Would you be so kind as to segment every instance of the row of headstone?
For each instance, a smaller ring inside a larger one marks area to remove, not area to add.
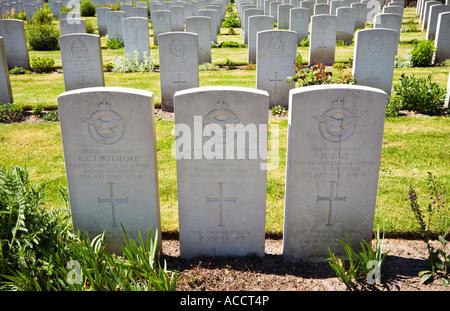
[[[307,261],[324,260],[329,256],[328,246],[337,254],[342,254],[337,240],[344,240],[348,236],[354,247],[358,247],[361,240],[371,241],[372,236],[387,94],[379,89],[361,86],[329,85],[306,87],[290,91],[289,99],[290,107],[287,153],[283,255],[286,261]],[[253,254],[264,257],[268,151],[268,119],[269,95],[266,91],[239,87],[202,87],[176,92],[174,98],[180,255],[185,258],[203,255],[212,256],[243,256]],[[74,230],[81,230],[89,239],[107,230],[107,248],[119,254],[123,243],[122,225],[131,237],[137,239],[139,230],[144,238],[151,227],[161,247],[161,225],[159,199],[154,105],[152,92],[131,89],[103,87],[69,91],[57,97],[71,210]],[[161,35],[163,42],[169,35]]]

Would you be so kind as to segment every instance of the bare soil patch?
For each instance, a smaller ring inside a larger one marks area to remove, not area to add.
[[[179,279],[177,290],[182,291],[347,291],[346,286],[337,279],[336,275],[327,262],[317,263],[309,263],[305,262],[293,263],[284,262],[282,256],[282,239],[266,239],[266,253],[264,258],[254,256],[238,257],[198,257],[190,259],[180,259],[178,239],[163,239],[162,246],[162,259],[166,260],[168,268],[179,272]],[[432,283],[427,285],[421,283],[417,273],[426,269],[426,259],[428,255],[426,244],[419,240],[397,239],[385,239],[383,251],[390,251],[382,268],[381,284],[376,284],[369,290],[378,291],[445,291],[450,292],[450,287],[442,286],[441,280],[436,280]],[[435,247],[440,246],[436,243]]]

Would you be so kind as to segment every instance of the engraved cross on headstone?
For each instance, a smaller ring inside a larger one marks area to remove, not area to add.
[[[277,94],[277,88],[278,82],[282,82],[284,80],[280,79],[277,79],[278,72],[275,72],[275,78],[273,79],[269,79],[269,82],[274,82],[275,84],[275,92],[273,93]]]
[[[173,81],[174,85],[176,83],[178,83],[178,90],[181,90],[181,83],[186,83],[186,81],[182,81],[180,78],[180,73],[178,73],[178,79],[177,81]]]
[[[112,214],[112,226],[115,227],[116,223],[116,216],[115,203],[128,203],[127,201],[127,197],[123,198],[115,198],[114,191],[114,183],[107,183],[109,184],[110,194],[110,198],[102,198],[98,197],[98,203],[109,203],[111,204]]]
[[[223,221],[223,203],[226,202],[236,203],[236,197],[230,198],[224,198],[223,195],[223,186],[224,182],[218,182],[219,184],[219,197],[217,198],[213,198],[207,197],[207,203],[214,202],[219,202],[219,214],[220,212],[219,221],[219,227],[220,227],[224,226]]]
[[[317,47],[320,49],[321,49],[322,53],[321,56],[324,56],[324,49],[327,49],[327,46],[324,46],[324,42],[322,42],[321,46]]]
[[[337,189],[335,189],[335,187],[336,181],[330,181],[331,186],[330,190],[330,194],[329,197],[325,197],[317,196],[317,202],[322,201],[329,201],[329,209],[328,222],[327,226],[333,226],[334,218],[334,202],[337,201],[346,201],[346,196],[340,198],[337,194]]]
[[[85,75],[81,75],[81,82],[79,82],[78,81],[77,86],[85,88],[84,87],[91,85],[85,81],[84,76]]]
[[[8,54],[10,58],[9,62],[14,62],[16,58],[16,56],[18,52],[13,45],[12,47],[11,45],[10,51],[9,49]]]
[[[378,81],[381,79],[379,78],[375,78],[375,71],[372,71],[372,77],[370,78],[365,79],[369,81],[370,81],[370,86],[374,86],[374,81]]]

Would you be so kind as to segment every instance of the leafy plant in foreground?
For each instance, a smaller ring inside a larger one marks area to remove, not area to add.
[[[383,246],[384,234],[382,239],[380,239],[380,232],[378,228],[377,233],[377,237],[375,246],[375,250],[373,250],[372,245],[364,240],[360,244],[361,248],[361,252],[358,253],[353,250],[347,235],[346,236],[346,242],[338,240],[345,252],[346,258],[343,257],[339,258],[334,255],[330,248],[328,248],[330,256],[327,260],[332,268],[335,272],[339,280],[345,284],[349,290],[355,290],[358,288],[358,284],[366,287],[369,283],[371,285],[377,282],[379,283],[381,278],[380,274],[382,265],[387,255],[390,251],[383,253]]]
[[[444,227],[450,228],[450,219],[449,212],[446,208],[445,201],[446,189],[442,189],[433,175],[430,171],[428,174],[428,181],[430,193],[430,201],[425,209],[420,207],[416,190],[410,185],[409,197],[410,205],[415,217],[419,224],[420,229],[419,232],[422,240],[426,243],[428,252],[427,262],[428,270],[421,271],[419,275],[422,283],[432,282],[435,278],[441,278],[444,286],[450,285],[450,276],[449,272],[450,262],[450,253],[446,254],[446,237],[448,233],[438,234],[438,240],[443,247],[436,250],[430,242],[436,234],[432,229],[434,221],[440,221],[444,223]]]
[[[414,111],[429,115],[434,115],[439,114],[444,104],[446,93],[446,89],[442,87],[437,83],[431,81],[431,75],[429,75],[425,78],[416,78],[414,75],[408,76],[402,73],[399,84],[394,85],[393,89],[396,93],[396,97],[402,102],[402,105]]]

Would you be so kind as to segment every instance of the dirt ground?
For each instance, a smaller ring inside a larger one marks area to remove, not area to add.
[[[266,254],[264,258],[254,256],[238,257],[197,257],[189,260],[180,258],[178,239],[163,239],[162,246],[162,259],[166,260],[168,269],[179,271],[179,279],[177,290],[182,291],[347,291],[346,286],[338,280],[335,273],[327,262],[319,263],[287,263],[282,260],[282,239],[266,239]],[[419,240],[395,239],[385,239],[383,250],[389,252],[381,270],[381,284],[377,284],[369,290],[376,291],[446,291],[450,294],[450,287],[443,287],[441,280],[436,280],[432,283],[427,285],[421,283],[417,273],[425,269],[427,252],[426,244]],[[436,243],[436,248],[440,245]]]

